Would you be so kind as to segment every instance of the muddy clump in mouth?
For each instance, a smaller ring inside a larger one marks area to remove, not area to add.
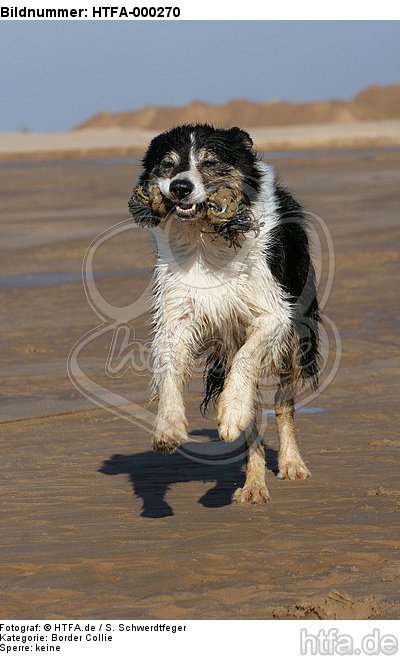
[[[206,203],[207,207],[207,217],[215,233],[221,236],[228,242],[230,246],[237,248],[241,247],[239,237],[244,234],[251,231],[258,235],[262,224],[255,218],[251,211],[249,200],[245,195],[227,187],[221,187],[210,195]]]
[[[258,236],[262,224],[257,221],[251,211],[249,200],[246,196],[228,187],[222,186],[212,193],[205,202],[198,204],[193,204],[181,202],[177,205],[163,194],[158,186],[153,184],[139,185],[134,189],[128,204],[129,210],[137,224],[144,226],[157,226],[163,218],[168,218],[173,212],[180,220],[206,219],[215,234],[219,235],[229,242],[230,246],[237,248],[241,246],[239,238],[246,233],[252,231]]]
[[[135,187],[128,203],[128,208],[135,222],[139,225],[149,227],[158,225],[163,218],[171,213],[174,207],[172,201],[163,195],[158,185],[152,184],[140,185]]]

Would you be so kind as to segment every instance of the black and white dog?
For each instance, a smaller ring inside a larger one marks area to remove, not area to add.
[[[318,383],[318,329],[319,315],[313,266],[310,257],[304,216],[301,207],[276,180],[272,168],[260,161],[249,135],[239,128],[216,129],[209,125],[198,124],[179,126],[161,134],[152,141],[143,160],[144,171],[139,180],[140,184],[156,184],[173,209],[152,224],[157,241],[154,296],[153,390],[160,403],[154,429],[153,447],[160,452],[171,453],[187,439],[187,422],[182,394],[184,383],[189,379],[195,359],[206,354],[205,389],[204,407],[212,400],[217,403],[217,419],[220,438],[233,442],[244,430],[248,446],[246,481],[234,494],[234,500],[241,503],[259,503],[267,500],[264,449],[257,435],[256,418],[259,379],[264,376],[276,376],[275,408],[280,441],[279,454],[279,478],[302,479],[310,475],[297,446],[294,425],[294,394],[307,379],[316,387]],[[249,212],[259,224],[258,231],[238,232],[235,249],[224,237],[213,232],[200,209],[210,195],[223,184],[248,198]]]

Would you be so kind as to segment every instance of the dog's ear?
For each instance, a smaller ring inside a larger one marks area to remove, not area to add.
[[[160,161],[162,157],[165,153],[168,147],[167,136],[169,132],[164,132],[159,134],[152,139],[142,160],[142,165],[146,172],[150,172],[156,164]]]
[[[238,127],[233,127],[228,129],[227,130],[227,135],[232,142],[250,150],[252,150],[254,145],[252,140],[249,134],[244,130]]]

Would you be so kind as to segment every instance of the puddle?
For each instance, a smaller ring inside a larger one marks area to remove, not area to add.
[[[399,323],[397,308],[386,308],[384,311],[380,310],[368,311],[363,313],[362,324],[355,328],[342,329],[341,332],[342,337],[353,337],[358,338],[376,336],[384,330],[397,335]]]
[[[92,166],[102,166],[129,165],[136,166],[141,164],[141,157],[130,156],[112,157],[64,158],[58,159],[47,159],[43,155],[43,159],[33,160],[26,160],[4,161],[0,162],[0,169],[19,169],[62,168],[73,167],[88,168]]]
[[[79,270],[75,272],[44,272],[27,274],[9,275],[0,275],[0,289],[44,287],[70,283],[82,282],[82,274]],[[99,271],[95,272],[95,278],[106,277],[121,277],[127,275],[134,275],[143,274],[144,269],[130,269],[119,271]]]
[[[321,148],[298,150],[274,151],[263,153],[264,160],[278,159],[299,158],[310,157],[314,158],[323,157],[341,157],[346,156],[369,157],[381,154],[393,153],[398,154],[400,149],[397,145],[392,147],[360,148],[361,149],[348,148],[326,149]]]
[[[295,405],[295,410],[297,414],[306,414],[310,415],[323,413],[326,412],[326,409],[322,407],[303,407],[297,408]],[[275,416],[275,414],[274,410],[267,409],[263,409],[265,410],[262,410],[262,414],[268,416]]]
[[[43,159],[35,160],[26,160],[0,161],[0,169],[20,169],[55,168],[74,167],[87,168],[93,166],[113,166],[118,165],[139,166],[143,158],[135,156],[114,156],[102,157],[46,159],[44,154]],[[262,153],[265,161],[308,157],[317,158],[323,156],[331,157],[340,156],[348,156],[369,157],[381,154],[400,153],[399,146],[390,146],[388,147],[377,147],[356,149],[352,148],[322,149],[316,148],[312,149],[276,151],[272,150],[266,153]]]

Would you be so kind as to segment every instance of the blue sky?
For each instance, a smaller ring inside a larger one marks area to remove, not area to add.
[[[281,21],[115,22],[3,21],[0,25],[0,76],[2,87],[0,103],[0,131],[25,128],[35,131],[55,131],[69,129],[98,111],[106,110],[115,112],[141,108],[146,105],[181,105],[196,99],[220,104],[237,97],[264,102],[276,98],[295,101],[350,97],[369,84],[400,83],[400,22],[369,22],[339,21],[309,22]]]

